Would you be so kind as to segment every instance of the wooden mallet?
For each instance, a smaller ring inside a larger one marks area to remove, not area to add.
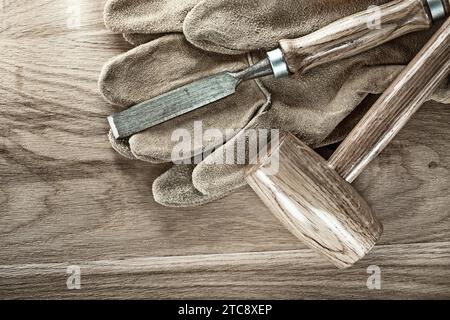
[[[385,92],[340,146],[328,162],[290,133],[281,135],[279,143],[270,147],[270,152],[259,160],[258,165],[250,166],[247,173],[247,181],[264,202],[288,229],[308,246],[326,257],[339,268],[348,268],[366,255],[374,246],[382,234],[382,226],[373,215],[369,206],[350,184],[364,169],[392,140],[450,71],[450,49],[449,44],[450,22],[449,18],[421,51]],[[273,173],[273,161],[279,161],[279,172]]]

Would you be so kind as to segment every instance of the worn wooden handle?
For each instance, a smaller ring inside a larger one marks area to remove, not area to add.
[[[345,18],[335,22],[315,32],[300,38],[291,40],[283,40],[279,43],[290,71],[294,74],[301,74],[314,67],[330,62],[350,57],[366,51],[408,33],[428,29],[432,26],[432,19],[424,0],[397,0],[386,4]]]
[[[329,165],[348,181],[352,182],[379,153],[386,147],[443,80],[450,73],[450,19],[448,19],[440,29],[379,99],[341,145],[329,161]]]

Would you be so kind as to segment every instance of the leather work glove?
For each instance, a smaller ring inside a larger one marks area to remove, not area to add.
[[[235,134],[226,136],[226,141],[207,140],[202,146],[193,145],[192,151],[186,159],[216,148],[204,161],[197,165],[176,165],[154,181],[153,190],[155,200],[165,206],[184,207],[201,205],[223,197],[245,185],[243,165],[211,165],[230,148],[234,148],[236,139],[250,129],[279,129],[292,132],[313,147],[340,140],[357,120],[357,111],[371,104],[370,95],[380,94],[420,49],[432,35],[433,30],[406,36],[357,56],[311,70],[300,77],[279,79],[266,78],[242,83],[235,95],[125,139],[115,140],[110,133],[110,141],[115,149],[125,157],[156,163],[172,162],[172,150],[179,141],[172,141],[172,133],[177,129],[186,129],[194,135],[194,121],[203,121],[203,130],[216,129],[225,133],[229,129],[235,129]],[[385,3],[387,0],[351,0],[343,2],[339,0],[281,0],[109,0],[105,8],[105,24],[110,30],[124,34],[125,39],[137,47],[105,64],[99,83],[102,94],[113,104],[128,107],[194,81],[220,72],[241,70],[263,58],[262,52],[276,48],[280,39],[296,38],[310,33],[338,19],[366,9],[371,5]],[[434,98],[445,103],[450,103],[450,86],[447,81]]]

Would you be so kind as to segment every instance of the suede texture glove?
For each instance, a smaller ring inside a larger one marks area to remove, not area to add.
[[[265,78],[242,83],[235,95],[125,139],[116,140],[110,135],[111,144],[122,156],[154,163],[170,162],[176,141],[172,141],[173,131],[182,128],[194,133],[194,121],[202,121],[204,130],[213,128],[223,132],[234,128],[235,135],[226,135],[226,141],[206,140],[202,146],[193,145],[187,159],[209,150],[216,150],[198,165],[176,165],[156,180],[153,186],[154,197],[162,205],[177,207],[198,206],[220,198],[244,186],[244,165],[213,165],[235,146],[235,140],[246,133],[248,129],[278,129],[292,132],[313,147],[339,141],[349,131],[361,112],[373,102],[373,95],[381,94],[432,35],[432,30],[406,36],[354,57],[319,67],[300,76],[283,79]],[[263,52],[277,47],[278,41],[284,38],[295,38],[312,32],[338,19],[366,9],[371,5],[384,3],[388,1],[358,0],[343,1],[333,0],[306,1],[302,0],[272,1],[268,0],[183,0],[114,0],[107,2],[105,9],[105,24],[111,31],[123,33],[126,40],[135,45],[134,49],[113,59],[104,66],[99,83],[102,94],[112,103],[125,108],[194,81],[220,72],[241,70],[265,57]],[[450,103],[450,90],[448,80],[432,98],[444,103]]]

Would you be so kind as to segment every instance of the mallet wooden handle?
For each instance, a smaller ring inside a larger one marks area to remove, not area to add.
[[[449,34],[450,30],[450,20],[447,20],[439,31],[419,54],[389,88],[345,141],[328,163],[292,134],[284,134],[279,142],[272,142],[270,153],[261,159],[258,165],[248,168],[247,181],[279,220],[298,238],[311,248],[320,253],[340,268],[349,267],[365,256],[373,247],[381,235],[382,227],[372,214],[368,205],[348,182],[353,180],[361,171],[388,143],[448,73],[450,68]],[[279,170],[274,172],[274,163],[279,163]]]
[[[392,140],[450,72],[450,19],[448,19],[430,41],[384,93],[341,145],[329,161],[329,165],[334,169],[345,179],[349,182],[354,181],[365,168]]]
[[[315,32],[297,39],[289,40],[281,40],[279,43],[290,72],[294,74],[301,74],[317,66],[330,62],[350,57],[378,46],[408,33],[429,29],[432,24],[432,18],[425,0],[396,0],[386,4],[339,20]]]

